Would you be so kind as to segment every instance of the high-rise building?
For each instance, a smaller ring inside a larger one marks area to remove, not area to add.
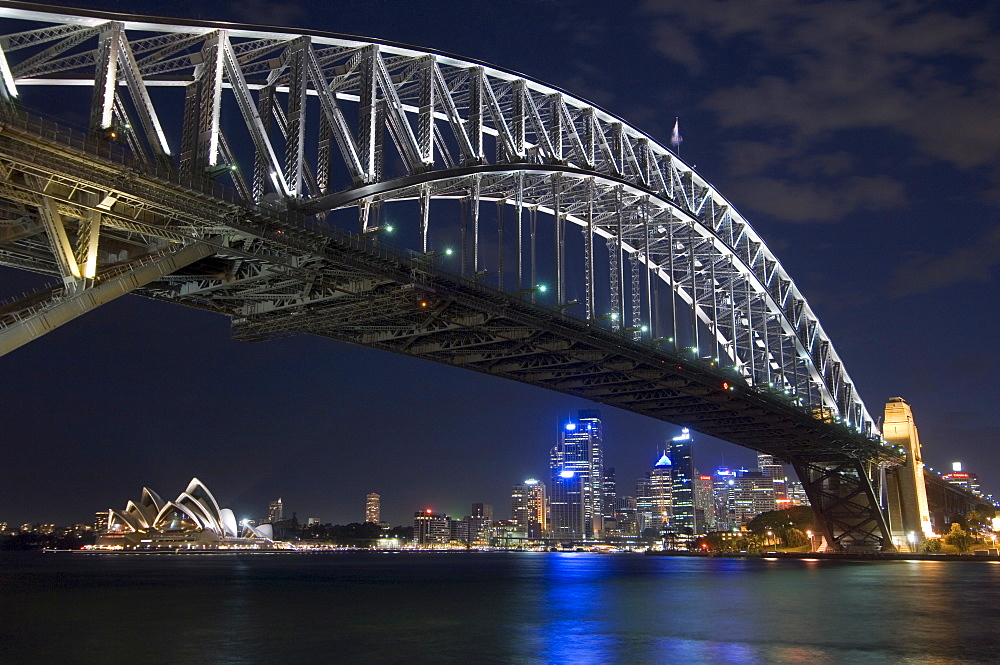
[[[625,537],[637,537],[640,533],[637,511],[637,501],[635,497],[627,496],[617,498],[614,507],[614,517],[618,534]]]
[[[561,426],[557,443],[552,449],[550,455],[551,486],[550,499],[550,530],[552,537],[566,540],[585,539],[598,536],[602,533],[604,484],[603,447],[602,429],[599,410],[581,410],[576,420],[571,420]]]
[[[468,518],[469,526],[469,537],[472,544],[483,546],[487,546],[492,544],[494,534],[493,521],[493,505],[484,503],[474,503],[472,506],[472,515]]]
[[[774,495],[776,503],[780,506],[787,506],[787,494],[785,470],[784,465],[775,461],[773,456],[765,454],[758,454],[758,470],[766,476],[772,479]]]
[[[698,474],[697,471],[694,479],[695,485],[695,513],[698,533],[707,533],[718,529],[718,522],[714,494],[713,480],[712,476]]]
[[[267,522],[273,524],[274,524],[283,520],[283,507],[282,500],[279,496],[277,500],[269,503],[268,517]]]
[[[535,479],[529,479],[512,487],[512,519],[528,539],[535,540],[546,537],[548,527],[546,485]]]
[[[107,530],[108,526],[109,514],[110,511],[107,510],[103,511],[95,512],[94,524],[93,526],[95,533],[100,534]]]
[[[797,480],[786,480],[786,493],[788,500],[788,507],[802,505],[809,506],[810,502],[803,486],[801,482]]]
[[[617,495],[615,467],[605,467],[603,479],[603,496],[602,500],[603,510],[603,516],[605,520],[615,519],[614,514]]]
[[[424,511],[414,513],[414,543],[420,545],[447,544],[451,538],[451,529],[447,515],[435,513],[429,508]]]
[[[481,503],[474,503],[472,506],[472,517],[486,519],[492,521],[494,518],[493,507],[491,504]]]
[[[713,489],[717,524],[716,529],[727,531],[739,525],[735,517],[734,501],[736,490],[735,484],[737,475],[735,471],[723,467],[716,470],[713,481]]]
[[[981,496],[981,490],[977,474],[964,471],[961,462],[954,462],[952,465],[952,472],[942,476],[945,481],[953,485],[960,487],[965,490],[978,496]]]
[[[380,514],[380,494],[372,492],[366,495],[365,522],[369,522],[377,524],[381,521]]]
[[[671,517],[673,505],[673,482],[672,463],[665,451],[648,474],[637,483],[636,499],[640,525],[642,530],[652,528],[661,533],[671,527]]]
[[[683,428],[681,434],[673,438],[670,443],[671,479],[672,477],[671,518],[670,526],[679,533],[698,533],[700,528],[696,516],[695,510],[696,488],[691,436],[688,428]]]
[[[763,512],[774,511],[776,507],[773,482],[770,477],[760,472],[741,469],[737,474],[735,481],[735,492],[732,500],[737,524],[745,524]]]

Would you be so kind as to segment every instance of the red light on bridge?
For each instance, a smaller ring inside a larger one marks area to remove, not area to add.
[[[730,384],[727,382],[723,382],[722,384],[722,388],[727,390],[730,388]]]

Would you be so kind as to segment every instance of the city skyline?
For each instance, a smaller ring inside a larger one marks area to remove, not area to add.
[[[427,8],[417,19],[317,8],[311,14],[291,4],[187,8],[135,2],[135,12],[183,12],[187,17],[302,25],[428,46],[495,63],[590,99],[666,143],[677,115],[684,135],[683,156],[725,193],[769,243],[814,306],[873,413],[896,394],[913,404],[930,466],[945,470],[957,459],[989,482],[1000,470],[990,451],[1000,436],[995,419],[997,360],[986,334],[997,327],[997,310],[981,306],[993,300],[997,281],[996,134],[986,123],[998,92],[984,75],[998,56],[983,49],[997,28],[996,12],[973,2],[960,15],[941,5],[879,12],[855,2],[731,13],[716,1],[684,8],[654,1],[614,14],[594,2],[563,6],[517,7],[500,18],[477,7]],[[390,490],[377,487],[400,520],[423,504],[444,501],[442,512],[461,511],[471,498],[503,505],[500,497],[515,479],[543,475],[544,467],[523,461],[540,445],[547,415],[595,407],[588,402],[409,359],[305,336],[252,346],[230,341],[224,318],[131,297],[107,306],[0,360],[4,414],[2,444],[16,450],[19,472],[0,492],[0,519],[19,520],[30,509],[46,512],[37,518],[58,521],[70,497],[95,496],[71,522],[135,492],[132,479],[166,488],[196,475],[230,492],[229,505],[255,507],[280,495],[298,515],[353,516],[357,498],[383,477]],[[602,407],[609,441],[631,453],[615,464],[622,480],[647,465],[644,451],[679,428]],[[513,39],[486,39],[452,28],[444,19],[486,22]],[[4,298],[36,284],[24,274],[3,270]],[[829,87],[801,55],[806,52],[850,83]],[[739,56],[748,43],[773,64],[767,77]],[[731,466],[747,465],[754,453],[713,443]],[[454,499],[441,500],[436,493],[448,477],[457,477]],[[933,38],[942,24],[962,38],[943,43]],[[872,34],[893,34],[905,28],[912,47]],[[115,9],[118,3],[90,2],[76,5]],[[85,388],[67,387],[65,377],[77,377]],[[474,496],[484,486],[495,488],[493,497]],[[29,105],[41,94],[37,87],[24,95]],[[863,65],[849,66],[848,45]],[[942,218],[959,233],[941,234]],[[317,467],[334,477],[315,482]],[[845,17],[834,25],[827,12]],[[972,311],[981,324],[966,324]]]

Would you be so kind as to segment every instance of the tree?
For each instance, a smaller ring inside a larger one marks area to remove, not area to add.
[[[759,535],[764,535],[768,530],[776,533],[783,529],[790,528],[795,528],[801,531],[813,530],[814,515],[810,506],[795,506],[790,508],[776,511],[770,511],[762,513],[753,518],[746,526],[749,530]]]
[[[926,553],[940,553],[942,549],[942,543],[940,538],[927,538],[922,544],[922,551]]]
[[[950,532],[944,538],[945,543],[957,549],[960,553],[968,551],[973,543],[973,539],[966,531],[962,529],[960,523],[952,523]]]

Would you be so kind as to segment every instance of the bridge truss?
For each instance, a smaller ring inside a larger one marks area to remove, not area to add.
[[[743,217],[702,177],[654,139],[581,99],[510,72],[438,53],[326,34],[50,10],[26,3],[0,2],[0,92],[5,100],[0,143],[0,264],[56,277],[59,285],[0,308],[0,355],[119,295],[131,292],[228,315],[236,339],[255,341],[305,332],[403,353],[566,392],[697,429],[795,463],[833,547],[892,547],[879,503],[878,470],[900,460],[886,445],[819,321],[783,267]],[[26,113],[55,100],[88,111],[82,133]]]

